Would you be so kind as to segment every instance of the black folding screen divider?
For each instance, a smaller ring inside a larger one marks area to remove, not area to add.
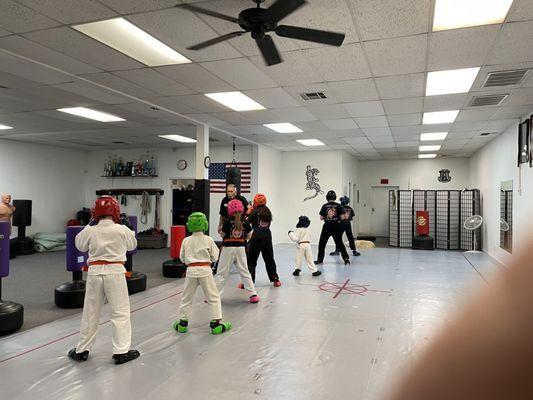
[[[429,212],[430,235],[435,239],[435,245],[436,249],[457,250],[472,250],[474,246],[474,236],[471,231],[464,229],[464,221],[471,216],[480,214],[480,190],[475,189],[471,190],[389,190],[389,245],[395,247],[412,247],[412,238],[416,235],[415,226],[416,211],[425,210]],[[481,248],[480,239],[481,235],[477,235],[477,243],[476,248]]]

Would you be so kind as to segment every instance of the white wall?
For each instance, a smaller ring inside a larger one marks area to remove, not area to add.
[[[311,221],[311,241],[316,244],[319,238],[322,225],[318,214],[322,205],[326,202],[325,195],[328,190],[335,190],[338,194],[342,192],[343,187],[342,176],[342,151],[307,151],[303,152],[282,152],[282,178],[280,183],[281,197],[282,195],[281,207],[272,210],[276,221],[277,228],[282,231],[281,242],[288,242],[287,233],[288,229],[294,229],[300,215],[307,215]],[[314,191],[306,190],[306,165],[316,168],[321,172],[317,175],[323,193],[312,199],[304,202],[304,198],[314,195]]]
[[[531,236],[531,217],[533,217],[533,169],[526,164],[522,164],[520,170],[517,166],[517,153],[518,121],[504,133],[490,142],[480,150],[474,154],[470,160],[471,176],[471,183],[481,189],[482,199],[482,214],[484,218],[483,231],[483,250],[487,252],[492,256],[505,264],[509,261],[511,254],[499,247],[500,233],[499,227],[500,213],[500,185],[502,181],[513,180],[513,255],[522,252]],[[519,191],[520,181],[521,174],[521,191]]]
[[[387,186],[380,184],[380,178],[389,179],[389,186],[399,186],[399,189],[437,189],[448,190],[468,188],[475,188],[471,184],[468,158],[446,158],[442,159],[392,160],[388,161],[360,161],[358,167],[358,177],[360,196],[359,204],[355,207],[358,214],[358,232],[367,233],[372,233],[372,217],[371,213],[372,203],[372,187]],[[442,183],[438,181],[439,169],[450,169],[451,183]]]
[[[284,178],[284,172],[281,167],[283,160],[282,152],[270,148],[262,145],[258,145],[256,154],[257,161],[253,163],[257,165],[257,189],[253,192],[264,193],[267,197],[267,203],[273,214],[274,220],[271,226],[272,234],[274,243],[287,242],[286,233],[283,228],[281,216],[286,200],[281,189]]]
[[[109,151],[97,151],[89,153],[88,171],[86,180],[84,197],[86,206],[91,206],[96,196],[95,191],[101,189],[154,188],[164,189],[164,194],[161,198],[160,218],[161,228],[168,232],[172,221],[172,200],[171,179],[189,179],[194,181],[195,175],[195,146],[189,147],[140,149]],[[148,151],[157,158],[158,177],[154,178],[124,177],[116,177],[112,178],[102,177],[105,162],[109,156],[113,157],[117,155],[127,161],[135,160]],[[210,201],[210,234],[217,240],[216,228],[218,224],[218,214],[220,202],[224,194],[211,194]],[[231,161],[233,157],[231,147],[211,146],[210,151],[211,162],[226,162]],[[141,195],[136,198],[129,196],[127,207],[123,207],[123,211],[130,215],[136,215],[140,217],[140,207]],[[236,161],[241,162],[252,161],[252,146],[237,146],[236,151]],[[141,224],[139,219],[139,231],[145,230],[153,226],[154,222],[155,197],[151,195],[152,211],[148,216],[147,224]],[[181,159],[185,159],[188,163],[186,170],[177,170],[177,162]],[[247,193],[245,197],[251,197]]]
[[[13,199],[21,199],[32,200],[32,225],[25,231],[29,235],[39,232],[65,232],[66,221],[75,217],[76,212],[84,205],[84,192],[83,188],[87,163],[87,154],[83,151],[4,140],[0,140],[0,193],[12,193]],[[15,227],[12,232],[12,236],[18,235]]]

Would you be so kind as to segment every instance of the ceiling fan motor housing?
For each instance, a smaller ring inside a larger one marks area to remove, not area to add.
[[[255,39],[264,39],[265,32],[272,31],[276,28],[277,24],[270,15],[269,11],[267,9],[257,8],[251,8],[243,10],[238,16],[239,24],[243,30],[251,32],[252,37]]]

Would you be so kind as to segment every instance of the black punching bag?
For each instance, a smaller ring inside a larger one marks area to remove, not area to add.
[[[16,209],[13,215],[12,226],[23,227],[31,226],[32,222],[32,200],[14,200],[13,204]]]
[[[240,195],[241,193],[241,172],[240,168],[238,168],[236,164],[232,163],[228,169],[227,168],[226,181],[226,186],[230,184],[234,184],[236,186],[237,190],[237,194]]]

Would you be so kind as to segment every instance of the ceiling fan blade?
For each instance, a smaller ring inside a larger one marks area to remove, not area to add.
[[[236,31],[238,32],[233,32],[228,34],[205,41],[189,47],[186,48],[189,50],[199,50],[213,45],[230,39],[239,36],[247,32],[243,31]]]
[[[275,33],[280,36],[318,43],[335,46],[340,46],[343,42],[346,34],[327,31],[298,27],[294,26],[280,25],[275,29]]]
[[[282,59],[277,49],[273,40],[269,35],[265,35],[263,39],[255,39],[258,46],[267,65],[269,66],[281,63]]]
[[[268,8],[269,13],[272,18],[277,22],[278,22],[308,2],[305,0],[277,0],[273,5]]]
[[[176,7],[180,8],[184,8],[190,11],[210,16],[238,24],[238,19],[230,16],[213,11],[189,4],[181,4],[176,6]]]

